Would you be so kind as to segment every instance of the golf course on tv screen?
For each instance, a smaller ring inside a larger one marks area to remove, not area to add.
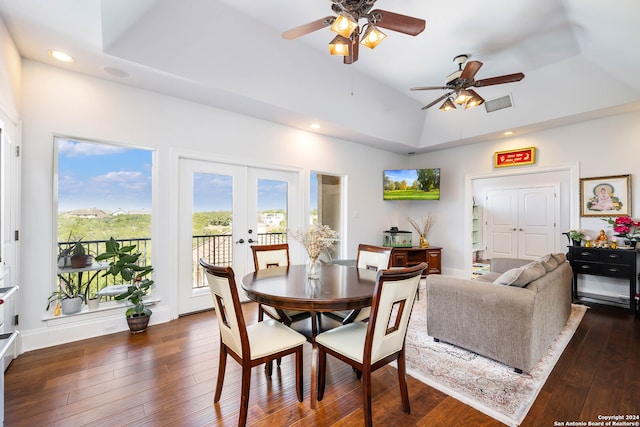
[[[440,168],[431,168],[429,169],[413,169],[391,170],[385,170],[383,177],[383,200],[440,200]]]

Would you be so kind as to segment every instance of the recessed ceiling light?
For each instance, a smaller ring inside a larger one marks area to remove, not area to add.
[[[320,128],[320,124],[316,123],[312,123],[310,126],[311,129],[318,129]]]
[[[74,58],[67,54],[63,52],[54,50],[49,50],[49,54],[51,57],[60,61],[69,63],[74,62]]]
[[[502,134],[505,136],[509,136],[514,134],[516,132],[512,131],[507,131]]]

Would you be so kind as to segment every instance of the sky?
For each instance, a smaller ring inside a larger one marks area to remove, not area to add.
[[[417,178],[417,173],[416,169],[405,169],[403,170],[384,170],[384,174],[389,177],[390,180],[395,181],[400,181],[406,180],[407,184],[412,184]]]
[[[108,144],[81,142],[57,138],[58,146],[58,212],[87,208],[95,208],[111,211],[118,209],[128,211],[151,210],[151,182],[152,150],[127,148]]]
[[[110,211],[121,209],[125,211],[151,211],[151,189],[152,151],[98,143],[83,142],[57,138],[58,146],[58,212],[89,208],[94,208]],[[232,210],[232,177],[227,175],[206,173],[195,173],[193,177],[193,211]],[[287,183],[282,181],[268,180],[258,180],[258,210],[287,209]],[[311,177],[311,209],[317,208],[317,180],[314,172]]]

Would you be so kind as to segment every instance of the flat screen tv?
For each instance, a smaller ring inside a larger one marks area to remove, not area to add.
[[[440,200],[440,168],[430,168],[428,169],[415,169],[383,170],[383,200]]]

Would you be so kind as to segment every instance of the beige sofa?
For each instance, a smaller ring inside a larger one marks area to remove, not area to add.
[[[550,254],[533,262],[529,260],[498,258],[491,260],[491,272],[475,280],[436,275],[427,276],[426,294],[427,298],[427,333],[435,339],[447,342],[509,365],[519,371],[530,372],[566,323],[571,311],[571,289],[572,271],[563,254]],[[511,285],[493,283],[497,280]]]

